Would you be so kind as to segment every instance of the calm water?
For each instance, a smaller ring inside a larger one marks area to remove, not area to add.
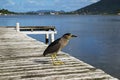
[[[67,47],[62,50],[72,55],[79,59],[84,61],[96,67],[101,69],[115,77],[120,78],[120,16],[94,16],[90,15],[86,16],[74,15],[67,15],[49,16],[31,16],[27,15],[29,16],[0,16],[0,26],[15,26],[16,22],[21,22],[19,23],[23,26],[28,26],[28,25],[32,26],[49,25],[47,26],[53,25],[51,26],[56,26],[58,33],[56,36],[56,38],[58,38],[62,36],[65,33],[69,32],[74,34],[78,36],[77,38],[72,39]],[[37,39],[37,40],[44,41],[43,35],[28,35],[30,36]]]

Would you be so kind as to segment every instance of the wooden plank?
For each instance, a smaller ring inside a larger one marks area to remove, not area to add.
[[[50,30],[54,31],[56,29],[55,26],[19,26],[21,30],[28,29],[34,29],[43,30],[47,31]],[[7,28],[15,28],[15,26],[7,26],[5,27]],[[0,27],[4,27],[6,26],[3,26]]]
[[[47,31],[51,30],[54,31],[55,29],[55,27],[53,26],[20,26],[20,31]]]
[[[20,33],[29,34],[56,34],[58,32],[56,31],[31,31],[33,32],[29,31],[20,31]]]
[[[92,66],[84,62],[73,57],[68,54],[63,52],[59,52],[58,57],[61,60],[65,62],[65,64],[64,65],[56,66],[52,65],[50,56],[49,55],[45,57],[42,55],[44,51],[47,46],[42,42],[36,41],[36,40],[31,38],[26,35],[15,31],[14,28],[7,28],[3,27],[1,28],[0,29],[0,68],[0,80],[118,80],[118,79],[111,76],[103,71]]]

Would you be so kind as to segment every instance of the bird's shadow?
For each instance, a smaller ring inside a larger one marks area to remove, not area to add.
[[[35,58],[34,62],[40,64],[49,64],[50,62],[46,60],[36,59]]]

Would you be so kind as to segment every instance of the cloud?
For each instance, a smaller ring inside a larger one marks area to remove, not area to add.
[[[55,7],[59,9],[63,9],[67,11],[75,10],[80,8],[83,7],[87,6],[88,5],[96,2],[100,0],[52,0],[54,4],[54,8]],[[50,0],[48,0],[48,1],[49,1]]]
[[[2,8],[6,8],[12,6],[16,5],[15,4],[15,2],[11,0],[0,0],[1,9]]]
[[[31,4],[38,5],[39,4],[38,1],[34,0],[27,0],[28,4],[30,3]]]
[[[26,0],[30,3],[36,3],[36,1],[34,0]]]
[[[80,0],[78,1],[85,2],[92,2],[92,3],[100,1],[101,0]]]
[[[101,0],[91,0],[92,4],[93,3],[100,1]]]
[[[15,5],[15,2],[11,0],[8,0],[9,5]]]

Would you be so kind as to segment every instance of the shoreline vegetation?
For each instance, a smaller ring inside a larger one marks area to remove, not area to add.
[[[16,12],[10,11],[6,9],[0,9],[0,15],[5,15],[3,16],[12,15],[120,15],[120,13],[111,14],[107,13],[100,13],[98,14],[99,13],[95,14],[90,13],[92,14],[88,13],[90,14],[83,12],[85,13],[81,12],[83,13],[79,13],[75,11],[70,12],[66,12],[62,10],[61,11],[47,10],[41,10],[34,12],[36,11],[30,12]]]
[[[120,5],[120,0],[101,0],[97,2],[82,8],[80,8],[80,9],[68,12],[62,10],[58,11],[52,10],[40,10],[36,11],[22,12],[16,12],[10,11],[6,9],[0,9],[0,15],[120,15],[120,7],[119,3]]]

